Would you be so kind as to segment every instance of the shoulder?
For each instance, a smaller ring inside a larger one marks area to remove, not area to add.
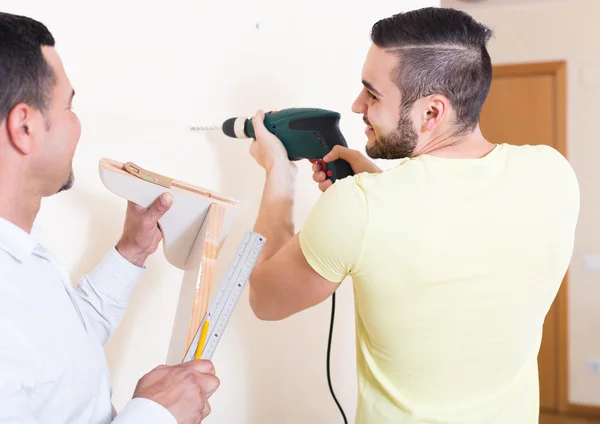
[[[537,197],[543,197],[570,209],[578,214],[580,198],[580,189],[577,174],[568,158],[552,146],[544,145],[529,145],[521,146],[507,145],[507,162],[509,167],[514,164],[512,168],[516,170],[513,175],[519,182],[532,181],[535,188]]]
[[[358,174],[338,180],[323,193],[317,203],[333,203],[344,207],[361,205],[366,204],[366,200],[367,194],[365,188],[365,179],[368,179],[368,174]]]
[[[522,158],[531,161],[539,161],[540,164],[545,164],[549,166],[555,166],[571,168],[570,164],[566,157],[555,148],[551,146],[543,144],[537,145],[518,145],[504,144],[501,145],[506,152],[507,157],[512,158]]]
[[[305,234],[309,232],[314,235],[319,234],[323,235],[337,232],[339,234],[349,231],[349,228],[357,228],[366,224],[368,217],[368,206],[367,195],[362,184],[360,175],[353,175],[337,181],[321,194],[317,201],[311,209],[306,220],[303,225],[303,233]]]
[[[31,330],[38,312],[28,297],[17,287],[24,282],[20,281],[13,276],[3,273],[0,288],[0,331],[3,336],[0,342],[0,350],[2,359],[6,359],[5,355],[7,346],[10,345],[11,349],[18,350],[29,344],[33,341]]]
[[[359,209],[368,207],[371,200],[389,196],[390,189],[395,193],[403,192],[403,187],[411,187],[411,181],[417,180],[418,170],[419,166],[406,161],[388,169],[380,173],[370,173],[366,172],[347,177],[337,181],[325,191],[319,200],[320,203],[334,203],[340,206],[349,207],[353,206]],[[410,178],[411,175],[416,178]]]
[[[354,190],[360,190],[365,198],[379,198],[389,196],[391,191],[396,195],[409,195],[413,193],[415,187],[421,184],[423,177],[428,171],[427,164],[422,161],[422,158],[407,159],[400,160],[400,161],[388,167],[379,173],[364,173],[355,175],[353,180]]]
[[[525,145],[521,146],[511,145],[506,145],[507,154],[510,159],[518,160],[521,159],[525,162],[524,165],[532,171],[538,170],[543,173],[544,178],[548,178],[552,180],[567,181],[565,182],[576,183],[577,179],[575,171],[570,161],[560,152],[554,147],[547,145]]]

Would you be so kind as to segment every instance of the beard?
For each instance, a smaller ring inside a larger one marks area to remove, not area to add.
[[[58,191],[57,193],[68,190],[73,187],[74,183],[74,174],[72,168],[69,175],[69,176],[67,180]]]
[[[368,156],[373,159],[398,159],[411,157],[417,145],[418,140],[418,136],[407,110],[403,108],[400,112],[400,117],[396,129],[384,135],[376,136],[372,146],[367,146],[365,150]],[[370,125],[365,116],[363,119],[367,125]]]

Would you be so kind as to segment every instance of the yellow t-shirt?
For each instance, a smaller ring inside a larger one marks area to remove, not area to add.
[[[351,275],[355,299],[358,382],[357,424],[538,424],[539,401],[537,357],[541,341],[543,323],[570,263],[579,211],[579,186],[569,161],[549,146],[516,146],[501,143],[482,159],[449,159],[426,155],[405,161],[381,174],[361,174],[338,181],[323,194],[300,231],[300,244],[309,263],[321,276],[336,283]]]

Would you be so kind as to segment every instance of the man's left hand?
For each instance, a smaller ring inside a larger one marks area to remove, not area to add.
[[[158,221],[171,206],[172,202],[172,195],[169,193],[163,193],[160,197],[155,200],[148,208],[144,208],[130,201],[128,203],[123,233],[116,247],[117,250],[123,257],[136,266],[141,267],[149,255],[155,252],[162,237],[162,233],[158,225]]]

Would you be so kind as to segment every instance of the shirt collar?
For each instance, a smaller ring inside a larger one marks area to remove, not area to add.
[[[32,254],[35,247],[38,243],[38,241],[34,231],[30,234],[11,222],[1,217],[0,218],[0,249],[4,250],[22,263],[28,256]]]

